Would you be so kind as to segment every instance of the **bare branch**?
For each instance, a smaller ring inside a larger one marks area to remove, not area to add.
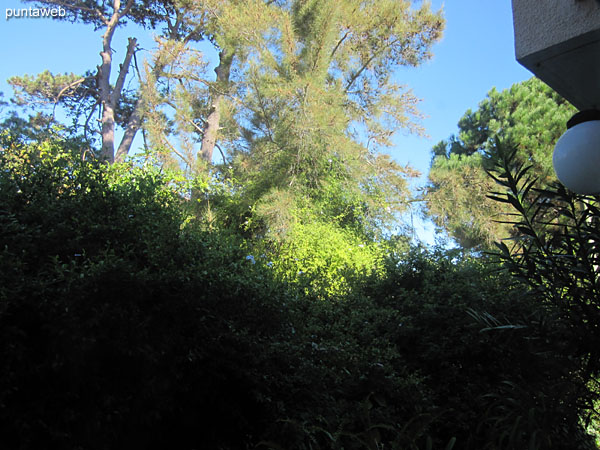
[[[82,82],[86,80],[85,76],[71,83],[66,86],[59,92],[54,101],[53,112],[53,117],[54,119],[55,111],[56,107],[60,99],[65,92],[70,89],[82,83]]]
[[[137,38],[129,38],[129,41],[124,61],[120,66],[120,69],[117,81],[111,95],[111,102],[114,108],[120,99],[122,91],[129,68],[133,54],[134,54],[137,44]]]
[[[219,151],[222,157],[223,161],[224,164],[226,162],[226,158],[224,153],[220,146],[216,143],[215,142],[215,146]]]
[[[171,150],[174,153],[182,159],[188,167],[192,167],[192,166],[186,157],[178,151],[176,149],[163,135],[163,141]]]
[[[334,48],[331,53],[330,58],[332,58],[346,38],[350,35],[351,31],[349,29],[345,34],[338,42]]]
[[[129,120],[122,139],[117,150],[116,161],[122,161],[128,154],[136,134],[142,124],[141,98],[137,99],[134,111]]]
[[[87,137],[89,127],[89,123],[95,111],[99,104],[98,100],[91,109],[89,114],[88,115],[84,124],[84,138],[87,143],[89,141],[88,136]]]
[[[188,118],[188,122],[199,132],[201,136],[204,136],[204,130],[197,125],[193,120],[189,119]],[[205,124],[206,124],[206,121],[204,119],[200,118],[201,121]]]

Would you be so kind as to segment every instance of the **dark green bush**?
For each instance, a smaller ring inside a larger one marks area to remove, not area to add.
[[[287,449],[459,449],[586,448],[579,420],[581,377],[578,362],[560,342],[566,332],[551,306],[536,302],[521,285],[456,252],[414,251],[384,258],[377,273],[349,284],[345,294],[332,297],[288,287],[275,279],[277,274],[237,236],[201,231],[185,216],[182,197],[158,170],[128,165],[105,167],[65,151],[61,143],[21,146],[5,142],[0,157],[0,448],[13,449],[196,449],[282,448]]]
[[[265,402],[259,398],[265,341],[273,340],[285,323],[281,296],[267,280],[266,269],[249,265],[240,246],[228,238],[181,230],[183,219],[176,195],[156,171],[122,167],[109,170],[94,163],[84,163],[61,150],[59,145],[46,144],[36,147],[6,146],[0,154],[0,216],[2,235],[0,289],[0,447],[9,449],[48,448],[242,448],[270,421],[263,411]]]
[[[525,288],[484,258],[475,259],[464,256],[458,251],[430,251],[414,249],[411,253],[387,257],[386,276],[373,276],[363,289],[336,301],[303,298],[294,303],[296,336],[306,344],[291,349],[300,352],[297,359],[302,365],[283,379],[290,384],[284,393],[313,382],[311,395],[303,393],[302,398],[316,401],[284,401],[285,405],[293,404],[295,409],[283,411],[294,420],[284,421],[290,435],[299,439],[274,448],[381,448],[414,449],[437,448],[484,449],[543,449],[592,448],[579,418],[584,410],[578,399],[584,385],[579,363],[570,357],[562,341],[566,329],[550,306],[542,304]]]
[[[371,295],[377,305],[395,309],[403,325],[387,337],[396,344],[408,367],[423,376],[423,384],[430,394],[428,409],[437,415],[430,428],[435,442],[442,446],[452,435],[457,439],[456,447],[461,449],[586,448],[587,439],[580,423],[583,406],[577,402],[583,386],[579,362],[571,357],[562,340],[566,329],[551,306],[543,303],[506,274],[497,271],[485,258],[473,259],[464,257],[457,251],[443,252],[414,252],[401,260],[390,260],[388,274],[381,283],[374,286]]]

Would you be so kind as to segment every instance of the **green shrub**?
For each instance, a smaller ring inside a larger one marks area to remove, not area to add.
[[[406,363],[405,370],[413,371],[423,377],[423,387],[430,394],[427,410],[437,416],[430,428],[433,442],[441,447],[452,437],[456,437],[456,446],[461,449],[592,448],[579,422],[583,404],[578,404],[582,373],[577,360],[571,358],[563,340],[567,327],[559,321],[555,310],[539,301],[528,289],[497,269],[487,258],[474,259],[464,256],[458,251],[417,251],[398,259],[389,259],[387,275],[373,285],[370,296],[379,307],[393,308],[401,319],[402,326],[386,336]]]
[[[59,143],[25,147],[5,146],[0,152],[0,219],[2,234],[0,296],[0,447],[10,449],[58,448],[62,449],[155,448],[243,448],[272,420],[263,397],[264,346],[279,334],[286,321],[280,292],[270,283],[265,269],[249,265],[236,239],[181,228],[185,220],[178,206],[180,198],[157,171],[124,166],[107,169],[92,162],[85,162],[63,151]]]
[[[360,284],[362,279],[382,273],[382,257],[383,253],[381,245],[361,239],[351,231],[343,228],[336,224],[315,221],[308,223],[296,223],[288,233],[284,242],[277,246],[277,251],[272,253],[273,259],[272,263],[274,271],[280,278],[291,285],[296,286],[309,295],[313,295],[322,299],[335,296],[342,296],[351,292],[353,285]]]
[[[374,245],[338,227],[318,222],[293,229],[286,245],[263,254],[238,235],[205,231],[185,214],[185,202],[174,180],[149,167],[143,170],[132,165],[103,166],[66,151],[60,142],[23,146],[7,143],[0,150],[0,392],[0,448],[13,449],[213,448],[334,449],[460,449],[587,448],[577,400],[582,376],[561,339],[568,332],[550,306],[535,301],[524,287],[457,251],[393,251],[391,243]]]

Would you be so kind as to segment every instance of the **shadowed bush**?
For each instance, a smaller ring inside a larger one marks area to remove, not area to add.
[[[279,281],[278,265],[248,254],[249,244],[237,236],[200,231],[186,215],[183,198],[159,170],[122,165],[109,168],[71,155],[60,142],[23,146],[7,142],[0,151],[0,359],[0,447],[8,449],[164,449],[240,449],[247,448],[298,449],[473,449],[570,448],[581,433],[577,389],[581,387],[578,361],[570,358],[560,339],[565,333],[551,306],[534,301],[520,284],[455,251],[392,252],[393,245],[383,245],[369,277],[368,258],[353,271],[345,264],[344,289],[329,295],[327,289],[299,289]]]

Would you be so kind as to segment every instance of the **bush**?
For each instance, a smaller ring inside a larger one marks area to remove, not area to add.
[[[391,252],[392,245],[364,244],[352,235],[322,223],[301,227],[272,262],[248,252],[249,245],[238,236],[204,231],[184,214],[183,200],[172,181],[155,169],[124,165],[108,167],[82,160],[58,142],[24,146],[8,143],[0,151],[0,359],[0,448],[13,449],[211,448],[334,449],[448,449],[585,448],[578,401],[583,375],[560,338],[568,332],[550,305],[537,303],[522,286],[455,251]],[[309,278],[297,276],[305,267]]]
[[[355,233],[336,224],[315,221],[308,223],[296,223],[288,233],[286,240],[279,244],[275,251],[267,251],[267,255],[274,257],[272,263],[274,271],[280,279],[308,295],[323,299],[347,294],[358,287],[366,277],[382,273],[382,261],[383,251],[381,245],[359,238]]]
[[[465,449],[570,448],[586,448],[587,439],[579,422],[583,407],[578,402],[582,374],[578,362],[571,358],[562,341],[566,329],[550,305],[543,304],[523,286],[507,275],[497,271],[496,267],[484,258],[474,259],[462,256],[459,251],[414,252],[401,260],[389,259],[387,276],[373,286],[371,296],[377,305],[393,308],[401,318],[402,326],[386,337],[395,343],[408,368],[423,376],[423,387],[430,392],[428,410],[437,417],[431,425],[434,444],[443,445],[451,437],[455,437],[457,448]]]
[[[552,308],[543,306],[522,286],[484,259],[474,259],[455,251],[413,249],[410,253],[390,254],[383,262],[386,272],[367,278],[360,289],[341,297],[327,298],[316,301],[302,296],[292,304],[294,329],[297,344],[288,348],[288,355],[296,351],[299,366],[282,378],[288,385],[278,393],[301,392],[295,402],[284,396],[283,427],[288,434],[271,436],[272,448],[386,448],[409,449],[442,448],[480,449],[561,448],[593,448],[580,423],[582,408],[577,402],[582,379],[578,362],[571,359],[560,341],[565,331]]]
[[[63,151],[58,143],[32,147],[5,146],[0,154],[0,217],[2,229],[0,308],[0,447],[9,449],[48,448],[72,449],[139,448],[243,448],[270,420],[257,386],[262,384],[263,343],[275,338],[285,322],[280,296],[262,268],[249,266],[244,253],[234,239],[181,229],[185,217],[180,213],[179,198],[157,171],[124,166],[107,169],[95,163],[85,163]]]

